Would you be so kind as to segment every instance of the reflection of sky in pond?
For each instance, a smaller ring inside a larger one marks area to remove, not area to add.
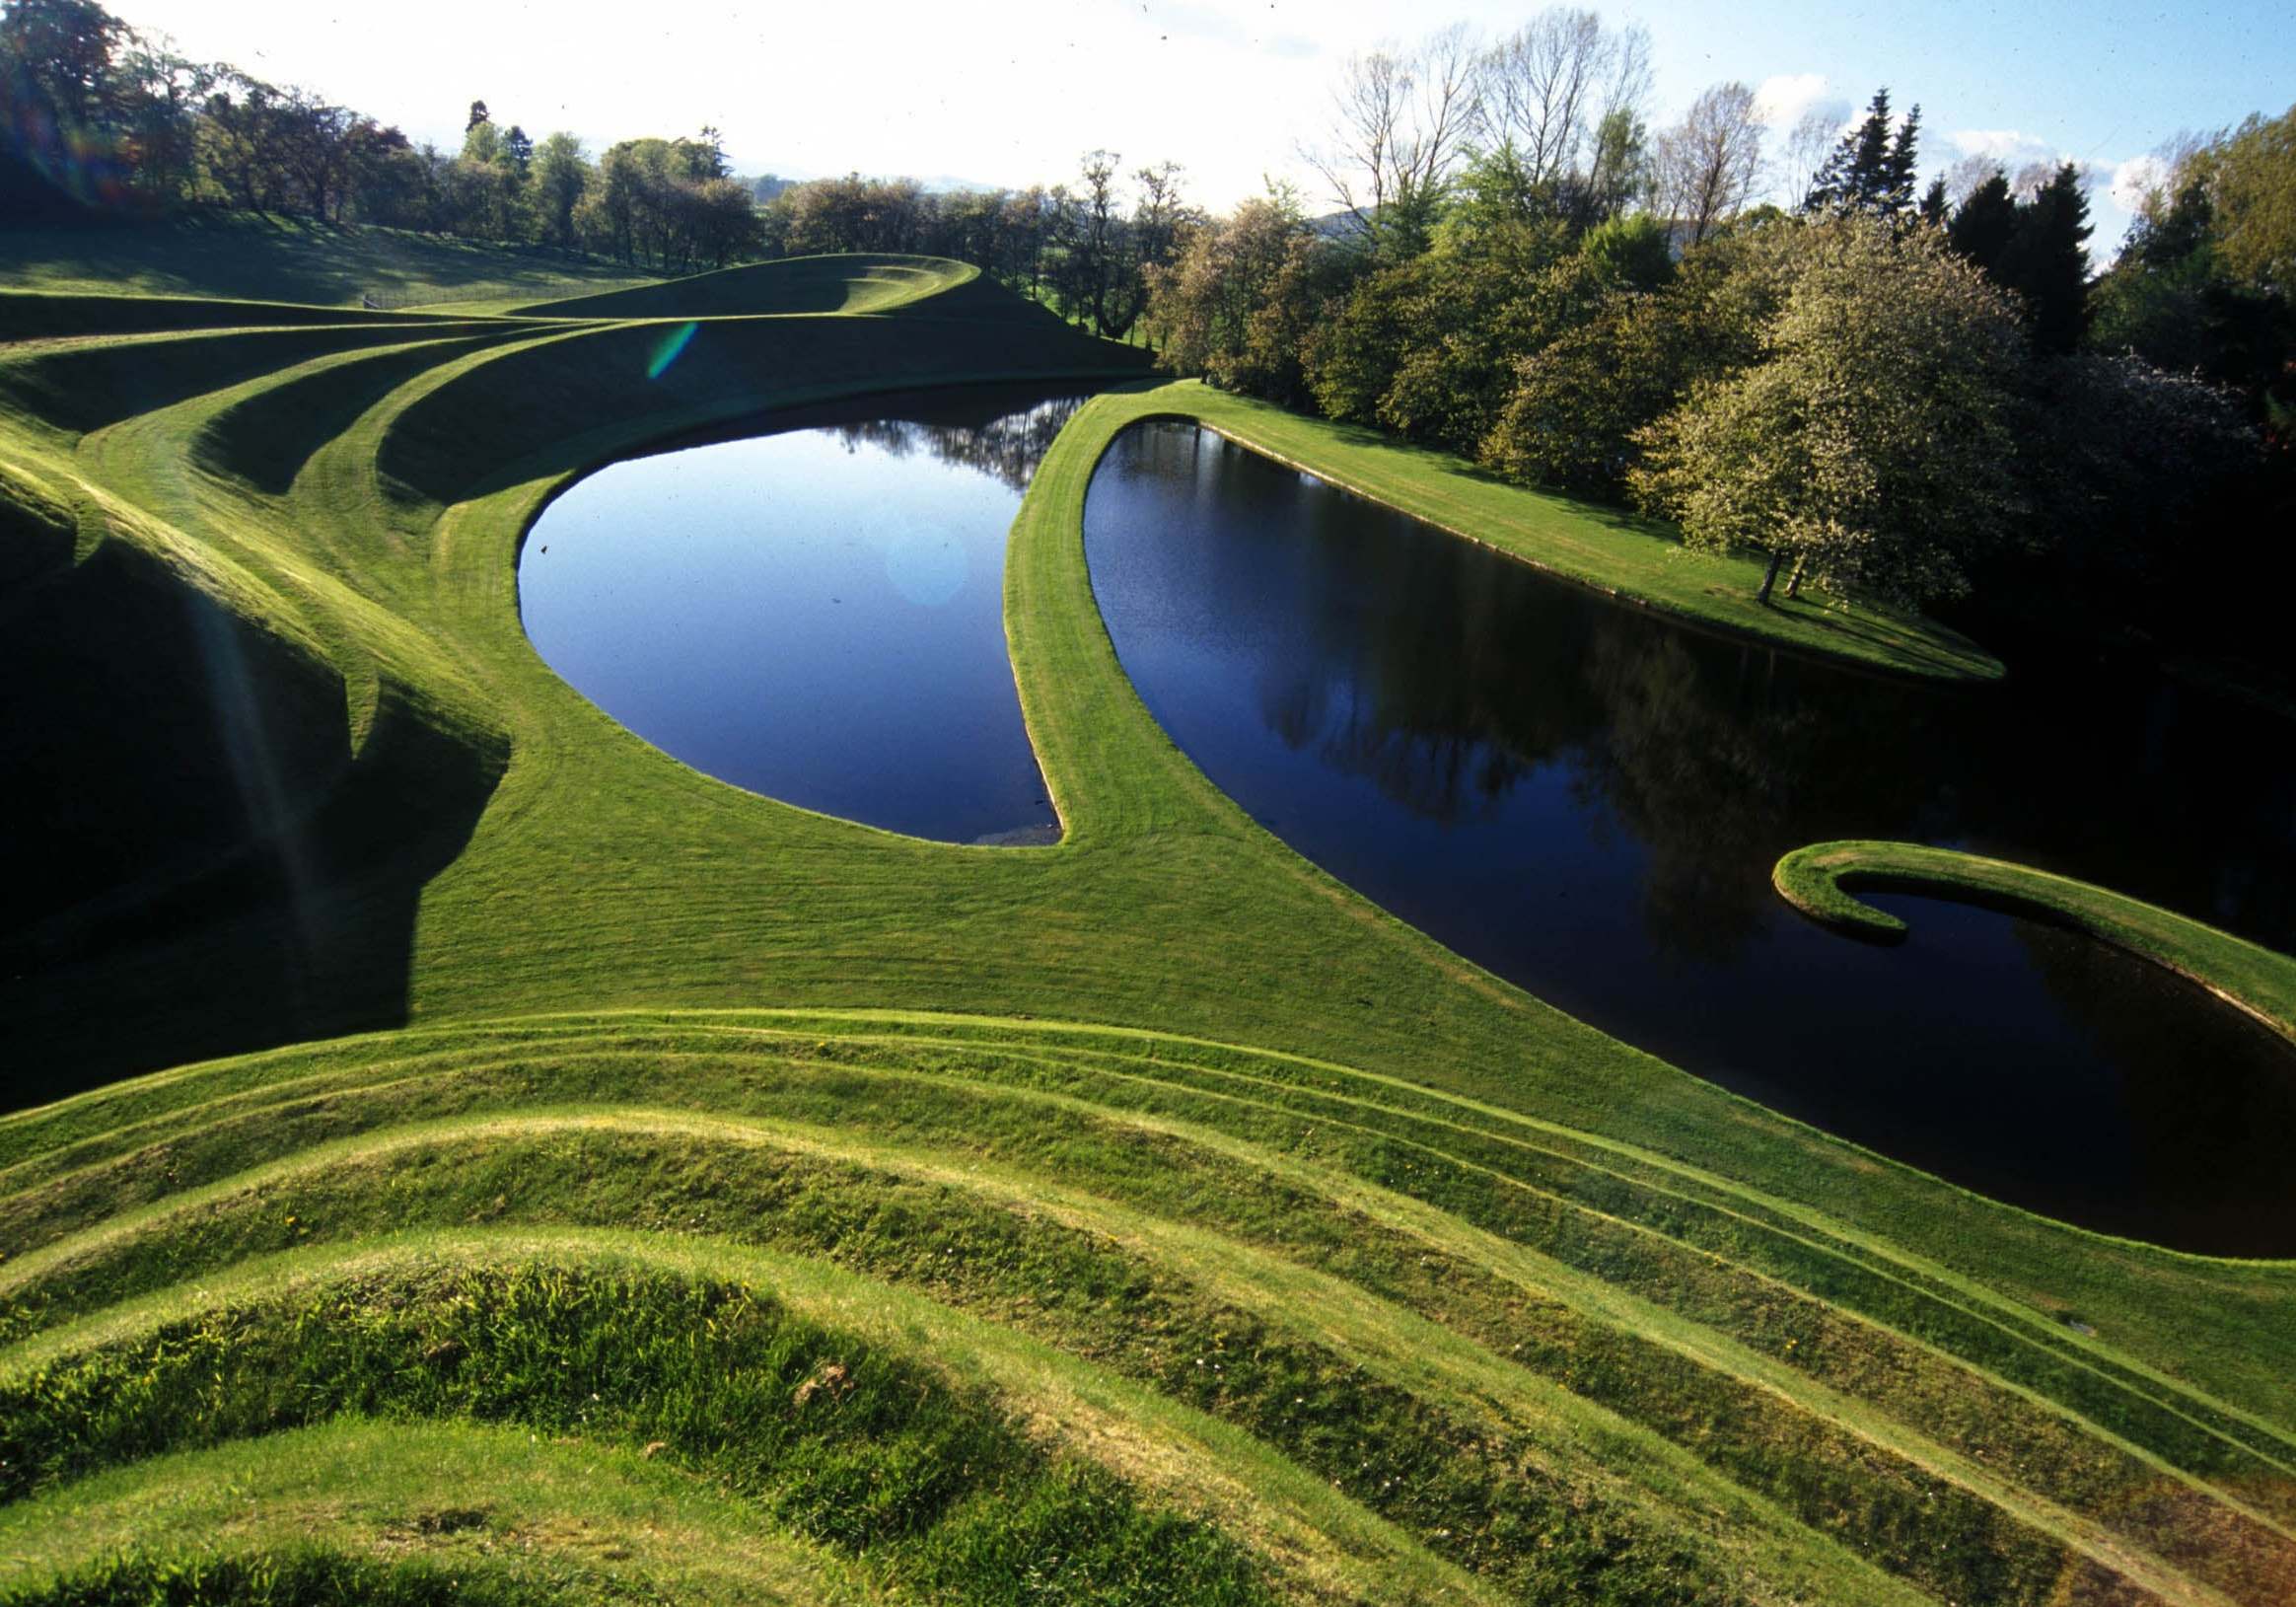
[[[1903,948],[1870,948],[1800,920],[1773,895],[1769,869],[1786,849],[1842,836],[1908,838],[1973,847],[2100,881],[2284,946],[2296,935],[2296,757],[2258,748],[2248,717],[2151,679],[2083,673],[2063,686],[2022,672],[2005,687],[1956,694],[1882,681],[1695,632],[1562,584],[1179,424],[1128,431],[1102,462],[1087,497],[1086,543],[1094,589],[1126,672],[1170,736],[1237,802],[1314,861],[1454,948],[1610,1033],[1796,1116],[1956,1180],[2079,1221],[2200,1247],[2296,1249],[2296,1055],[2185,983],[2080,939],[1969,907],[1921,900]]]
[[[1019,713],[1001,621],[1004,543],[1029,474],[1075,402],[1002,392],[882,400],[806,415],[812,427],[701,445],[612,465],[579,482],[552,504],[530,536],[521,566],[521,609],[536,648],[564,678],[630,729],[696,768],[781,800],[920,836],[967,841],[1018,833],[1047,839],[1055,823]]]

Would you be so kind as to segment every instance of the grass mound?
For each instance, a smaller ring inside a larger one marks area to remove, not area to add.
[[[368,297],[390,310],[442,302],[496,302],[563,296],[648,282],[652,276],[621,264],[541,248],[515,249],[400,230],[234,213],[195,214],[168,221],[80,221],[0,231],[0,275],[12,285],[47,291],[289,302],[354,310]]]
[[[64,621],[7,671],[119,824],[86,836],[55,806],[48,896],[0,952],[8,1062],[52,1102],[0,1118],[0,1600],[624,1599],[1103,1601],[2265,1604],[2296,1594],[2296,1264],[2217,1262],[2087,1234],[1974,1198],[1686,1077],[1479,972],[1299,860],[1238,811],[1164,738],[1122,675],[1093,604],[1080,534],[1084,490],[1105,441],[1130,417],[1180,410],[1563,568],[1645,563],[1583,513],[1191,388],[1136,389],[1092,404],[1046,458],[1016,522],[1006,572],[1007,632],[1025,715],[1065,829],[1056,848],[930,844],[786,807],[692,773],[622,731],[549,673],[518,627],[514,561],[535,513],[586,467],[773,405],[971,378],[1130,378],[1138,362],[935,261],[873,258],[810,266],[812,289],[750,270],[573,315],[258,328],[169,313],[0,347],[0,531],[20,557],[0,607]],[[1872,657],[1959,650],[1861,616]],[[235,661],[264,690],[236,705],[210,667]]]
[[[449,315],[388,312],[280,302],[0,289],[0,340],[74,339],[107,334],[152,333],[195,329],[429,323],[443,320]]]
[[[945,294],[976,278],[979,270],[945,258],[845,254],[784,259],[729,268],[645,286],[537,304],[519,310],[532,316],[586,319],[711,318],[731,316],[877,313]]]

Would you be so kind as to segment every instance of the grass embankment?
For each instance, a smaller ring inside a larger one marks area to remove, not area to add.
[[[1249,447],[1367,497],[1619,600],[1648,607],[1694,623],[1901,675],[1953,682],[1999,679],[2002,665],[1970,638],[1918,616],[1811,598],[1756,602],[1763,564],[1754,559],[1691,552],[1664,525],[1613,508],[1512,485],[1462,460],[1369,428],[1313,418],[1188,380],[1101,399],[1071,429],[1103,440],[1140,418],[1191,419]]]
[[[529,306],[520,311],[537,316],[620,319],[668,317],[687,319],[778,313],[801,314],[881,312],[959,289],[980,277],[976,268],[945,259],[901,256],[837,255],[784,259],[713,271],[662,283]]]
[[[651,282],[654,276],[617,262],[544,248],[515,249],[409,231],[233,212],[156,222],[110,221],[0,229],[0,284],[62,292],[215,297],[357,308],[367,295],[389,309],[443,302],[539,300]]]
[[[949,286],[884,315],[712,315],[663,363],[679,320],[153,337],[0,353],[0,435],[38,558],[0,603],[28,611],[113,547],[134,549],[148,583],[200,593],[340,711],[255,844],[174,865],[161,908],[42,917],[0,969],[12,1066],[130,1066],[373,1025],[395,1030],[164,1071],[0,1122],[0,1439],[16,1497],[0,1512],[0,1589],[126,1600],[186,1556],[296,1579],[421,1592],[469,1554],[500,1588],[706,1594],[745,1546],[861,1596],[947,1588],[1005,1600],[1104,1599],[1109,1577],[1302,1600],[2275,1602],[2296,1578],[2296,1266],[2215,1262],[2104,1239],[1977,1200],[1688,1078],[1485,976],[1308,866],[1237,811],[1160,733],[1121,673],[1090,596],[1080,513],[1113,412],[1169,392],[1097,402],[1046,458],[1014,528],[1006,619],[1021,702],[1066,831],[1049,849],[972,849],[896,837],[745,794],[667,761],[558,682],[518,628],[514,559],[534,513],[588,465],[757,407],[909,384],[1083,371],[1121,360],[972,278],[921,263]],[[438,1481],[404,1458],[338,1479],[329,1518],[282,1472],[231,1500],[262,1443],[352,1444],[377,1424],[471,1446],[474,1520],[436,1521]],[[666,1462],[729,1518],[691,1557],[631,1537]],[[899,1382],[825,1424],[776,1335],[803,1332],[805,1355]],[[1267,444],[1354,483],[1345,434],[1303,422]],[[887,1543],[823,1529],[950,1476]],[[185,646],[119,639],[124,686],[183,673]],[[563,1470],[604,1461],[629,1496],[581,1495]],[[93,726],[78,759],[93,774],[135,775]],[[763,1312],[731,1351],[693,1313]],[[534,1314],[498,1331],[474,1325],[472,1302]],[[942,1431],[987,1448],[950,1472]]]
[[[1907,933],[1904,921],[1856,898],[1856,890],[1894,890],[1959,897],[2072,927],[2161,965],[2202,986],[2282,1035],[2296,1042],[2296,961],[2196,920],[2098,886],[2007,861],[1922,844],[1868,840],[1831,841],[1799,848],[1778,860],[1772,883],[1791,906],[1824,924],[1875,941],[1898,941]]]

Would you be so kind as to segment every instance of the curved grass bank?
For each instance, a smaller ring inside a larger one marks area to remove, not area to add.
[[[1752,559],[1686,550],[1661,525],[1619,510],[1510,484],[1454,456],[1409,444],[1376,430],[1294,413],[1266,402],[1184,381],[1135,389],[1101,399],[1070,424],[1067,435],[1096,454],[1121,428],[1144,419],[1175,418],[1197,422],[1240,444],[1360,495],[1621,601],[1647,607],[1702,626],[1897,675],[1951,682],[1996,680],[2004,673],[2001,663],[1966,636],[1915,615],[1780,597],[1766,607],[1755,601],[1763,565]]]
[[[1904,921],[1856,898],[1857,890],[1894,890],[1962,898],[2075,928],[2183,976],[2296,1043],[2296,961],[2177,913],[2095,885],[2011,862],[1915,843],[1861,840],[1818,843],[1783,855],[1773,870],[1773,884],[1785,901],[1809,917],[1854,936],[1882,942],[1901,941],[1907,930]]]
[[[304,1574],[432,1600],[430,1574],[376,1581],[373,1567],[460,1565],[566,1599],[711,1598],[745,1556],[796,1594],[1103,1601],[1116,1577],[1295,1602],[2278,1603],[2296,1594],[2296,1263],[2226,1263],[2100,1237],[1978,1199],[1686,1076],[1477,970],[1301,860],[1237,810],[1159,731],[1122,674],[1093,602],[1080,518],[1099,450],[1126,418],[1231,401],[1166,387],[1102,400],[1053,447],[1022,506],[1006,566],[1006,629],[1025,717],[1067,834],[1044,849],[931,844],[789,807],[687,770],[618,727],[548,672],[518,625],[515,557],[537,510],[587,467],[730,416],[822,398],[974,379],[1137,374],[1136,361],[956,275],[898,312],[713,316],[664,360],[671,322],[475,322],[407,335],[157,333],[0,353],[0,447],[26,563],[0,566],[0,612],[116,584],[105,551],[132,549],[137,597],[197,593],[198,642],[119,630],[76,674],[93,715],[203,658],[297,666],[292,709],[237,704],[240,740],[183,743],[216,797],[236,784],[222,748],[279,755],[280,809],[120,866],[57,839],[50,913],[0,939],[0,1058],[59,1090],[145,1070],[0,1121],[0,1599],[144,1599],[161,1570],[215,1561],[223,1595],[323,1505]],[[303,1457],[384,1433],[437,1448],[491,1494],[452,1503],[407,1456],[289,1478]],[[158,793],[147,750],[86,718],[80,758],[129,802]],[[705,1525],[713,1538],[673,1555],[645,1525]],[[1237,402],[1273,450],[1313,448]],[[208,1546],[202,1514],[243,1513]]]

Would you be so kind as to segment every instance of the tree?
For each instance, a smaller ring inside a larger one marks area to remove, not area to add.
[[[301,90],[289,90],[276,102],[275,114],[281,145],[281,161],[309,215],[331,222],[338,216],[348,189],[354,150],[354,132],[363,120],[354,113]]]
[[[115,51],[133,36],[125,25],[91,0],[14,0],[0,16],[0,197],[18,208],[50,204],[63,194],[83,203],[103,201],[113,188],[124,189],[129,169],[118,136],[118,89],[112,67]]]
[[[1075,200],[1060,266],[1054,277],[1054,288],[1067,314],[1084,319],[1095,334],[1107,337],[1126,333],[1137,310],[1122,293],[1125,265],[1124,226],[1115,199],[1115,177],[1120,158],[1115,152],[1095,149],[1082,158],[1083,191]]]
[[[1638,115],[1624,108],[1609,112],[1598,127],[1593,160],[1583,180],[1566,182],[1557,198],[1556,213],[1574,228],[1587,230],[1620,216],[1649,189],[1652,169],[1647,129]]]
[[[1317,260],[1322,254],[1292,192],[1279,189],[1241,204],[1229,219],[1187,231],[1174,263],[1147,269],[1150,298],[1145,323],[1159,350],[1159,364],[1170,372],[1200,375],[1219,387],[1292,402],[1305,395],[1299,354],[1306,329],[1321,299]]]
[[[1359,238],[1377,255],[1391,260],[1422,251],[1476,122],[1480,57],[1465,28],[1455,27],[1434,34],[1407,54],[1386,47],[1348,58],[1333,96],[1329,127],[1324,142],[1303,152],[1348,216]]]
[[[2192,560],[2194,519],[2259,465],[2260,439],[2244,417],[2239,394],[2188,374],[2166,374],[2134,355],[2078,354],[2047,365],[2041,413],[2045,432],[2032,458],[2058,549],[2055,556],[2086,591],[2118,593],[2108,604],[2122,618],[2150,606],[2142,592],[2179,581]]]
[[[1623,112],[1631,124],[1648,93],[1650,82],[1650,39],[1641,28],[1608,29],[1595,11],[1551,6],[1494,46],[1483,60],[1477,108],[1479,140],[1486,150],[1507,150],[1520,170],[1527,192],[1552,197],[1574,181],[1583,181],[1596,164],[1599,135],[1606,121]]]
[[[1997,279],[2022,296],[2038,350],[2058,355],[2072,351],[2079,343],[2088,324],[2087,295],[2089,264],[2086,242],[2094,230],[2087,220],[2088,206],[2077,166],[2066,161],[2028,202],[2018,207],[2010,234],[1994,266]]]
[[[351,130],[348,189],[351,210],[360,222],[399,227],[431,228],[436,226],[436,151],[414,149],[401,130],[363,119]]]
[[[491,119],[481,115],[477,115],[466,129],[460,155],[464,161],[489,165],[495,164],[503,155],[503,132]],[[474,107],[474,113],[483,113],[483,102]]]
[[[1889,92],[1885,86],[1874,94],[1864,120],[1842,135],[1814,180],[1802,206],[1802,211],[1872,215],[1895,219],[1909,213],[1914,203],[1913,186],[1917,175],[1918,106],[1911,109],[1893,134]]]
[[[271,211],[284,205],[290,182],[287,168],[289,135],[281,91],[234,70],[221,74],[204,107],[199,130],[198,157],[202,170],[236,207],[243,210]]]
[[[1783,205],[1798,210],[1805,207],[1826,164],[1839,140],[1843,116],[1837,104],[1813,106],[1803,112],[1787,135],[1778,160],[1776,186],[1772,193],[1782,198]]]
[[[167,45],[130,34],[127,47],[114,63],[126,100],[121,131],[135,167],[135,183],[147,199],[166,202],[189,195],[196,171],[196,112],[214,80],[216,70],[185,60]]]
[[[1988,176],[1976,183],[1954,211],[1948,226],[1948,240],[1955,251],[1998,280],[2011,238],[2017,227],[2018,208],[2005,174],[1996,163]]]
[[[573,245],[575,238],[575,217],[593,176],[577,138],[568,131],[550,133],[536,151],[532,172],[532,184],[537,213],[544,239],[562,249]]]
[[[1953,210],[1947,183],[1943,176],[1937,176],[1925,190],[1917,209],[1918,218],[1924,225],[1941,229],[1947,227]]]
[[[1799,231],[1781,223],[1768,227],[1740,226],[1686,254],[1669,280],[1654,293],[1614,287],[1586,317],[1517,363],[1514,390],[1496,421],[1477,447],[1477,460],[1514,479],[1604,495],[1616,495],[1643,453],[1636,433],[1672,409],[1694,384],[1729,376],[1759,357],[1762,334],[1784,300],[1786,260]]]
[[[2205,175],[2222,258],[2229,273],[2254,288],[2285,299],[2296,298],[2296,106],[2273,120],[2252,114],[2234,133],[2217,141],[2206,160]]]
[[[1656,205],[1675,226],[1685,247],[1694,247],[1752,203],[1761,179],[1761,127],[1756,109],[1754,92],[1742,82],[1731,81],[1708,88],[1692,105],[1682,122],[1659,137],[1656,156]]]
[[[1495,421],[1513,387],[1515,366],[1525,353],[1541,349],[1586,318],[1606,286],[1606,267],[1585,253],[1564,250],[1568,232],[1549,225],[1525,225],[1474,237],[1448,237],[1411,267],[1424,270],[1423,285],[1411,303],[1398,361],[1371,417],[1409,438],[1463,454],[1471,453]],[[1326,319],[1311,349],[1311,370],[1327,357],[1323,336],[1338,326]]]
[[[1607,286],[1627,290],[1650,291],[1658,289],[1674,276],[1675,264],[1666,228],[1647,212],[1615,218],[1588,231],[1580,240],[1579,251]]]
[[[2166,181],[2144,199],[2118,258],[2092,290],[2092,344],[2104,352],[2135,352],[2157,367],[2174,372],[2196,372],[2243,391],[2260,413],[2269,414],[2278,388],[2287,384],[2285,353],[2296,343],[2296,313],[2286,298],[2243,280],[2226,265],[2220,246],[2221,227],[2210,191],[2214,145],[2204,143],[2176,154]]]
[[[92,0],[13,0],[0,20],[0,58],[5,60],[11,102],[62,130],[102,129],[109,123],[116,85],[112,68],[115,52],[133,37],[127,26]]]
[[[1758,595],[1765,604],[1786,559],[1830,589],[1910,602],[1967,591],[1973,563],[2012,539],[2026,510],[2017,455],[2028,379],[2025,337],[2009,298],[1928,229],[1900,233],[1881,220],[1846,215],[1800,230],[1789,291],[1763,337],[1764,359],[1727,378],[1698,385],[1685,402],[1642,434],[1648,460],[1629,476],[1638,501],[1679,521],[1686,544],[1715,549],[1755,549],[1770,555]]]

